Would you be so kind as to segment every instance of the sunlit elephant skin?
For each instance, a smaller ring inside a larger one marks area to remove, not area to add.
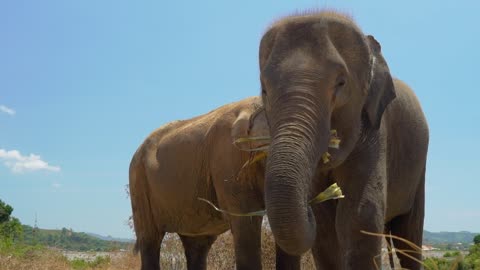
[[[232,142],[240,137],[268,135],[264,114],[258,113],[261,106],[261,97],[252,97],[223,106],[206,114],[188,120],[171,122],[150,134],[136,152],[130,164],[130,190],[134,223],[137,239],[136,247],[141,254],[142,269],[159,269],[159,258],[161,242],[166,232],[175,232],[179,235],[185,248],[188,269],[205,269],[208,251],[218,235],[231,228],[234,240],[237,269],[261,269],[261,225],[262,217],[233,217],[219,213],[206,203],[197,199],[204,198],[232,213],[244,213],[265,208],[263,201],[264,173],[264,161],[257,162],[240,170],[249,158],[249,153],[239,150]],[[251,147],[259,146],[252,143]]]
[[[263,102],[271,137],[265,176],[265,202],[269,221],[277,244],[288,254],[299,255],[312,248],[317,269],[375,269],[373,258],[380,253],[381,238],[363,234],[361,230],[378,233],[389,232],[421,246],[423,230],[425,170],[429,136],[427,122],[416,96],[406,84],[391,77],[387,64],[381,53],[381,45],[371,36],[365,36],[349,17],[335,12],[321,11],[286,17],[273,24],[266,32],[261,40],[259,56]],[[308,205],[309,198],[336,181],[344,192],[346,198],[313,206]],[[330,129],[336,129],[341,141],[339,149],[328,149]],[[403,268],[420,269],[420,264],[400,255]],[[326,163],[320,158],[327,150],[331,155],[330,161]],[[403,243],[395,241],[396,248],[408,249]],[[411,255],[420,258],[418,254]]]

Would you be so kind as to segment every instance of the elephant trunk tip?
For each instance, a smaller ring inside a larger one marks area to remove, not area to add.
[[[316,236],[316,223],[315,218],[312,211],[310,207],[308,207],[307,222],[299,221],[292,224],[287,224],[282,222],[282,220],[269,220],[275,240],[278,246],[285,252],[291,255],[299,256],[311,249],[314,243]]]

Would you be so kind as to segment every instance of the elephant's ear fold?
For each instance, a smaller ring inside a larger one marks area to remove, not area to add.
[[[257,106],[255,109],[242,111],[234,122],[232,126],[231,136],[233,141],[241,138],[260,137],[269,135],[269,129],[265,114],[263,107]],[[258,143],[250,142],[250,147],[255,148]]]
[[[244,111],[242,111],[235,120],[233,124],[232,125],[231,132],[232,142],[233,142],[238,139],[243,138],[248,136],[248,132],[250,123],[250,119],[251,113]]]
[[[370,83],[367,100],[364,108],[367,113],[369,121],[372,127],[379,129],[383,113],[388,105],[396,96],[395,90],[392,78],[387,64],[381,53],[381,46],[372,35],[367,35],[366,39],[370,49],[371,57],[371,66]]]
[[[257,108],[255,112],[251,114],[250,121],[249,131],[248,133],[249,137],[264,137],[269,136],[269,127],[266,116],[265,111],[263,106],[258,108]]]

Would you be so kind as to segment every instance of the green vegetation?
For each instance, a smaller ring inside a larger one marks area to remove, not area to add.
[[[22,228],[21,224],[17,218],[10,216],[14,208],[0,200],[0,241],[6,243],[12,243],[20,238],[22,234]]]
[[[464,261],[466,266],[470,267],[471,268],[466,268],[464,269],[469,269],[480,270],[480,243],[476,242],[475,243],[471,248],[470,247],[469,253],[465,258],[465,260]],[[480,239],[480,235],[477,235],[476,238],[479,239]]]
[[[88,261],[83,259],[75,259],[71,261],[70,260],[70,265],[73,269],[80,270],[94,268],[104,268],[101,266],[106,266],[110,264],[110,257],[106,256],[105,257],[101,256],[97,257],[92,261]]]
[[[13,207],[0,200],[0,254],[8,254],[17,257],[22,258],[28,256],[33,253],[39,250],[43,249],[43,247],[36,245],[26,245],[21,242],[23,235],[23,228],[20,222],[17,218],[11,216],[13,211]]]
[[[76,251],[113,251],[121,249],[128,249],[130,244],[124,242],[110,241],[102,240],[84,233],[75,232],[71,229],[63,228],[60,230],[48,230],[35,228],[27,225],[22,225],[18,219],[11,216],[14,208],[0,200],[0,251],[8,251],[15,254],[20,255],[30,252],[33,249],[43,246],[53,247],[65,250]]]
[[[23,225],[24,236],[23,237],[23,242],[27,244],[41,244],[47,246],[54,247],[66,250],[77,251],[113,251],[121,249],[127,249],[130,244],[119,242],[102,240],[81,232],[75,232],[71,229],[63,228],[60,230],[48,230],[32,228],[31,226]]]
[[[475,239],[480,239],[480,235],[476,235],[474,240],[474,244],[470,247],[468,255],[464,257],[461,255],[459,251],[450,252],[446,252],[442,258],[428,258],[424,261],[425,265],[425,269],[446,270],[480,270],[480,244],[477,240],[476,242]]]
[[[464,231],[460,232],[434,232],[424,231],[424,238],[423,242],[426,243],[433,245],[436,244],[450,244],[461,243],[468,244],[472,243],[474,238],[476,234],[475,233],[465,232]]]
[[[445,258],[453,257],[457,257],[461,255],[459,251],[455,251],[451,252],[447,252],[442,256]]]
[[[480,245],[480,234],[475,236],[473,242],[474,240],[474,244],[478,245],[479,243]]]

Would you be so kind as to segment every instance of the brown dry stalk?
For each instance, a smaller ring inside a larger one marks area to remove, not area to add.
[[[394,235],[389,234],[377,233],[369,232],[362,230],[359,231],[362,233],[368,235],[380,237],[387,237],[391,239],[395,239],[407,244],[409,246],[413,248],[415,250],[403,250],[389,247],[391,251],[388,254],[397,252],[417,262],[425,267],[429,269],[431,269],[420,260],[414,257],[407,253],[421,254],[420,255],[424,253],[422,253],[422,249],[415,244],[408,240]],[[373,260],[376,267],[377,267],[377,265],[375,261],[375,257],[374,256]]]
[[[332,185],[309,201],[310,204],[317,204],[328,200],[345,198],[341,191],[340,187],[338,187],[337,183],[332,184]],[[217,206],[208,200],[203,198],[197,198],[198,200],[203,201],[207,203],[215,209],[216,211],[233,216],[245,217],[248,216],[263,216],[266,214],[266,210],[260,210],[252,212],[244,213],[238,213],[230,212],[226,210],[218,208]]]
[[[369,232],[362,230],[360,230],[361,233],[373,236],[382,237],[386,237],[395,239],[401,241],[405,243],[411,247],[415,250],[419,252],[420,252],[423,250],[415,244],[410,241],[400,237],[393,235],[385,234],[381,233],[377,233]]]
[[[263,216],[266,214],[266,210],[261,210],[252,212],[244,213],[236,213],[227,211],[219,208],[214,204],[208,200],[207,200],[203,198],[197,198],[198,200],[203,201],[207,203],[215,209],[216,211],[233,216],[243,217],[254,216]]]

